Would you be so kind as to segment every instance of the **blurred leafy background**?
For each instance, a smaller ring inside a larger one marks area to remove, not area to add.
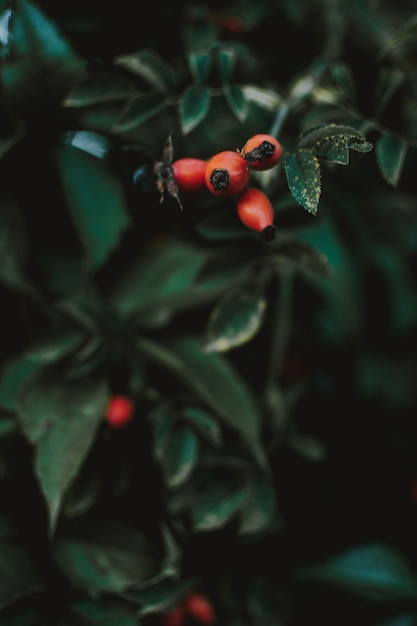
[[[1,102],[0,149],[0,286],[2,299],[0,397],[0,605],[1,626],[156,626],[190,589],[204,591],[215,609],[217,623],[227,626],[301,626],[314,620],[324,625],[416,626],[417,622],[417,432],[416,423],[417,389],[417,202],[415,181],[417,134],[417,16],[413,2],[310,0],[150,3],[119,0],[117,5],[74,0],[0,1]],[[283,159],[272,171],[251,174],[273,203],[278,237],[266,243],[237,220],[233,198],[182,197],[183,211],[173,197],[159,198],[152,170],[171,134],[175,158],[190,156],[206,159],[218,151],[239,148],[258,131],[274,134],[283,146]],[[103,417],[113,394],[124,394],[134,402],[135,417],[124,429],[112,430]]]

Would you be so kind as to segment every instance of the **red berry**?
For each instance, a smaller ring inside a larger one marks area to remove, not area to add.
[[[185,616],[185,611],[182,605],[177,605],[179,606],[174,607],[167,612],[161,615],[161,622],[162,626],[182,626],[184,622]]]
[[[244,190],[239,196],[237,203],[237,210],[238,216],[242,223],[250,229],[259,232],[266,241],[270,241],[275,238],[274,213],[272,205],[265,193],[259,189],[250,187]]]
[[[241,151],[242,156],[245,158],[248,164],[253,170],[262,171],[270,169],[276,165],[281,158],[282,148],[278,140],[270,134],[255,134],[249,139],[247,141]]]
[[[202,159],[188,157],[176,160],[171,164],[174,178],[178,186],[179,192],[189,193],[191,194],[201,192],[206,190],[205,177],[206,161]]]
[[[249,180],[249,168],[247,162],[238,151],[231,151],[227,150],[218,153],[211,157],[207,163],[205,170],[205,178],[206,186],[213,195],[225,197],[239,194],[246,186]]]
[[[213,624],[216,618],[213,606],[209,598],[200,592],[194,592],[186,596],[183,602],[183,604],[186,614],[203,624]]]
[[[105,418],[108,424],[114,429],[121,428],[131,421],[134,411],[134,405],[130,399],[122,395],[114,395],[108,402],[105,414]]]

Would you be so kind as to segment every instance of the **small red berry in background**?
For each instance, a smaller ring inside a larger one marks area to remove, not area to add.
[[[179,192],[183,193],[192,194],[206,191],[205,177],[206,161],[202,159],[189,157],[176,160],[171,165],[173,176],[178,187]]]
[[[186,614],[202,624],[214,624],[216,618],[213,606],[209,598],[200,592],[195,591],[195,592],[190,593],[183,599],[183,606]]]
[[[161,614],[161,622],[162,626],[182,626],[184,622],[185,618],[185,608],[181,605],[177,605],[179,606],[174,607],[165,613]]]
[[[248,164],[238,151],[227,150],[217,153],[208,160],[205,171],[205,178],[206,186],[213,195],[224,197],[236,195],[240,193],[246,186],[249,180],[249,169]]]
[[[128,397],[121,395],[113,395],[109,401],[105,413],[105,419],[110,426],[114,429],[122,428],[133,419],[134,407],[133,402]]]
[[[272,205],[265,193],[261,190],[253,187],[248,187],[240,194],[237,203],[237,210],[238,216],[242,223],[250,229],[259,232],[266,241],[272,241],[275,237],[274,213]]]
[[[262,171],[268,170],[275,166],[280,160],[282,153],[282,149],[281,145],[277,139],[271,135],[267,134],[256,134],[247,140],[247,141],[241,151],[241,155],[244,157],[248,164],[253,170]]]

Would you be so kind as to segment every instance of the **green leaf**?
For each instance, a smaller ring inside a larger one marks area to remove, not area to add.
[[[239,514],[240,519],[239,524],[239,533],[243,535],[250,535],[266,531],[271,528],[275,520],[277,509],[276,495],[272,485],[268,479],[262,475],[258,475],[250,486],[243,506]]]
[[[168,107],[170,103],[159,94],[151,93],[143,93],[129,99],[113,126],[113,130],[117,132],[126,132],[137,128],[155,116]]]
[[[299,149],[294,153],[286,153],[284,156],[284,167],[290,192],[298,203],[310,213],[316,215],[321,192],[321,178],[319,162],[316,156],[308,149]]]
[[[138,622],[136,614],[131,609],[112,606],[107,604],[84,600],[70,605],[71,611],[82,621],[81,626],[113,626],[117,623],[117,626],[138,626]]]
[[[313,565],[300,568],[296,576],[299,579],[312,581],[327,585],[340,587],[347,591],[374,601],[404,600],[417,599],[417,583],[415,575],[410,565],[401,552],[388,544],[374,542],[352,547],[323,562]]]
[[[11,40],[10,51],[5,63],[1,65],[0,74],[3,87],[2,91],[8,107],[18,110],[27,109],[49,100],[57,103],[80,75],[83,66],[69,43],[53,22],[33,3],[28,0],[20,0],[11,20]]]
[[[374,96],[375,108],[375,112],[376,116],[379,116],[389,101],[406,79],[406,73],[398,67],[381,67],[378,74],[376,83]]]
[[[298,149],[302,149],[309,148],[316,156],[342,165],[346,165],[350,162],[352,150],[359,153],[364,153],[372,150],[372,144],[356,129],[350,126],[335,124],[320,124],[309,129],[303,133],[298,142]]]
[[[270,256],[271,261],[279,268],[286,268],[290,267],[294,268],[304,275],[308,276],[325,278],[332,276],[332,271],[327,258],[317,247],[311,246],[304,242],[293,240],[287,240],[283,239],[277,241],[274,251]]]
[[[127,598],[139,603],[140,607],[138,613],[141,616],[150,615],[156,613],[162,613],[179,604],[186,594],[187,591],[191,590],[194,583],[192,580],[180,579],[165,579],[155,584],[138,591],[130,591]]]
[[[386,41],[380,52],[380,56],[382,57],[390,53],[397,51],[398,49],[408,45],[415,44],[417,41],[417,13],[415,13],[400,26]]]
[[[407,143],[398,136],[392,133],[382,133],[376,143],[376,157],[379,169],[384,179],[393,187],[397,186],[402,172],[408,147]]]
[[[132,587],[142,585],[150,581],[161,572],[163,561],[163,552],[161,546],[151,542],[148,536],[140,531],[120,523],[112,523],[100,522],[82,526],[70,536],[58,536],[52,545],[52,555],[58,566],[71,582],[73,586],[92,598],[98,598],[103,592],[115,593],[122,592]]]
[[[40,362],[23,353],[3,364],[0,381],[0,406],[13,411],[17,409],[19,398],[23,384],[40,368]]]
[[[130,225],[130,219],[123,187],[121,181],[104,163],[85,153],[70,146],[63,146],[56,150],[55,157],[59,169],[68,206],[85,248],[86,257],[94,270],[98,269],[106,262],[110,255],[118,245],[123,234]]]
[[[246,494],[246,488],[239,486],[222,484],[215,482],[204,489],[204,490],[191,505],[191,510],[190,510],[194,532],[203,532],[219,530],[225,526],[237,513],[243,504]]]
[[[227,294],[220,300],[211,313],[206,327],[204,345],[206,350],[220,352],[227,351],[251,341],[259,331],[263,323],[267,307],[267,302],[264,296],[256,290],[248,289],[243,288]]]
[[[120,66],[132,73],[135,76],[145,81],[156,91],[163,94],[168,93],[173,85],[173,77],[171,68],[167,62],[156,52],[150,49],[141,51],[131,54],[119,55],[113,60],[115,64]]]
[[[34,564],[28,556],[27,550],[24,546],[16,545],[1,540],[0,545],[0,610],[22,598],[44,591],[44,585]]]
[[[161,462],[164,460],[165,453],[172,438],[174,433],[174,428],[176,417],[174,410],[169,407],[159,405],[150,413],[149,418],[152,424],[153,430],[153,453],[156,459]]]
[[[238,53],[237,49],[233,47],[228,48],[224,47],[220,47],[217,52],[217,63],[219,72],[220,80],[223,84],[227,84],[231,79],[236,64]]]
[[[245,122],[248,116],[249,110],[249,102],[247,101],[245,93],[243,89],[236,85],[228,85],[224,87],[224,94],[226,99],[232,111],[236,117],[240,122]]]
[[[107,383],[102,377],[91,375],[83,379],[69,380],[65,377],[65,373],[55,366],[54,368],[45,368],[37,372],[25,385],[20,395],[18,407],[19,417],[23,433],[35,448],[35,456],[34,460],[36,475],[48,507],[50,533],[53,534],[58,518],[63,498],[76,477],[93,444],[105,410],[110,393]]]
[[[153,341],[143,338],[138,341],[138,348],[144,356],[156,362],[176,376],[188,387],[230,427],[239,433],[246,441],[249,447],[254,453],[261,466],[265,469],[267,464],[260,441],[261,416],[258,407],[250,390],[234,368],[223,356],[217,353],[207,353],[203,348],[199,339],[192,336],[182,336],[165,341],[164,346]]]
[[[124,317],[134,316],[141,317],[141,322],[153,326],[166,323],[175,312],[188,304],[193,304],[210,295],[206,293],[201,293],[194,288],[195,279],[199,271],[209,256],[209,250],[203,247],[191,243],[173,240],[167,242],[164,246],[147,249],[130,264],[127,269],[115,283],[109,296],[110,304]]]
[[[84,107],[103,103],[123,101],[132,96],[137,90],[135,83],[125,77],[109,73],[101,72],[90,75],[83,76],[62,101],[63,106],[70,107]]]
[[[336,84],[342,94],[350,100],[354,100],[355,96],[355,87],[352,72],[349,66],[345,63],[339,63],[335,63],[330,66],[330,72],[333,80]]]
[[[36,296],[36,290],[28,280],[26,270],[27,259],[28,237],[21,214],[20,209],[15,197],[11,194],[3,192],[0,196],[0,280],[3,284],[23,292],[31,296]]]
[[[183,409],[181,413],[188,423],[194,427],[197,432],[215,447],[220,447],[222,440],[222,433],[218,421],[209,413],[200,407],[189,405]]]
[[[212,55],[206,52],[197,52],[193,51],[193,52],[188,53],[188,60],[191,72],[196,83],[200,87],[206,83],[209,77],[212,67],[213,62]]]
[[[208,88],[191,85],[184,91],[179,103],[179,110],[181,126],[184,134],[188,134],[200,124],[206,116],[209,110],[210,104],[210,92]]]
[[[175,489],[188,480],[194,469],[198,461],[199,445],[198,439],[193,431],[186,427],[182,427],[175,432],[166,449],[162,461],[165,480],[166,485],[170,488]]]

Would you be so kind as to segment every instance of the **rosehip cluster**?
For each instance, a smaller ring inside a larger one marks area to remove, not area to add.
[[[249,186],[251,171],[265,171],[271,169],[280,161],[282,150],[280,142],[273,136],[259,132],[248,139],[242,149],[220,151],[207,160],[196,158],[184,158],[172,161],[172,143],[170,137],[164,152],[164,161],[155,163],[154,172],[157,177],[157,185],[163,199],[165,191],[176,198],[182,207],[178,193],[193,194],[208,190],[212,195],[222,197],[236,197],[237,214],[241,222],[250,229],[259,232],[264,240],[270,241],[275,238],[274,212],[270,200],[262,190]]]

